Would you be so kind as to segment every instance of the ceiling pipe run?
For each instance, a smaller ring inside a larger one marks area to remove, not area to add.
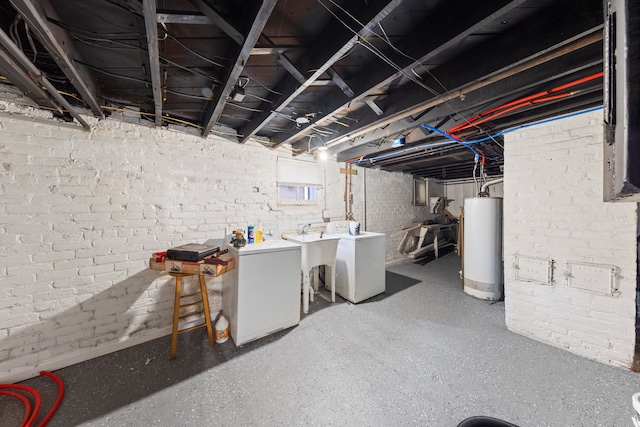
[[[364,128],[337,138],[327,142],[327,146],[331,148],[354,139],[354,138],[372,131],[372,128],[377,128],[385,126],[409,116],[422,113],[425,110],[463,96],[468,93],[484,87],[514,75],[528,70],[544,63],[563,56],[580,49],[595,43],[601,42],[603,38],[603,25],[599,26],[568,44],[557,48],[542,55],[516,65],[495,75],[489,76],[481,80],[444,94],[441,96],[412,108],[390,116],[384,120],[377,122],[372,126]]]
[[[498,178],[498,179],[486,182],[481,186],[481,191],[479,192],[484,193],[488,188],[488,187],[502,182],[504,181],[504,177],[500,178]]]

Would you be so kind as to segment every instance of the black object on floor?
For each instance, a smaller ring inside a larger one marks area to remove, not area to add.
[[[495,418],[483,416],[475,416],[466,419],[459,423],[457,427],[518,427],[517,425],[501,420]]]

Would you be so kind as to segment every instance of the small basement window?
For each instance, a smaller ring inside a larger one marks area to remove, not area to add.
[[[282,158],[278,158],[277,163],[277,178],[278,204],[314,204],[318,202],[319,191],[322,187],[322,172],[319,163]]]
[[[424,180],[420,180],[414,179],[413,184],[414,184],[413,189],[413,206],[427,206],[427,182]]]

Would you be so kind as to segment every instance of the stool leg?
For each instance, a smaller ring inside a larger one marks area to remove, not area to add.
[[[178,276],[175,277],[176,284],[174,304],[174,308],[172,329],[172,333],[170,353],[170,360],[172,360],[176,357],[177,344],[178,328],[179,318],[180,300],[182,284],[182,278]]]
[[[200,286],[201,296],[203,303],[203,309],[208,336],[210,345],[214,344],[213,330],[212,325],[209,305],[205,279],[203,275],[199,275],[199,280]]]

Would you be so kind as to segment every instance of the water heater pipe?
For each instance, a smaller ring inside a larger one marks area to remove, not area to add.
[[[485,192],[488,187],[499,183],[503,182],[504,178],[505,177],[503,177],[484,183],[481,187],[481,193]]]

